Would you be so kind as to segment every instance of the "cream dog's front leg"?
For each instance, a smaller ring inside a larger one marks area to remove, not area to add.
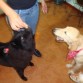
[[[82,67],[82,64],[76,63],[73,68],[68,71],[69,74],[73,74],[79,69]]]
[[[66,64],[66,67],[69,68],[73,67],[75,64],[75,60],[74,60],[70,63],[72,64]]]

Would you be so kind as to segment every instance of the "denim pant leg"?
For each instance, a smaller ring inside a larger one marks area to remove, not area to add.
[[[28,9],[20,10],[15,10],[21,17],[24,22],[27,23],[32,29],[34,35],[36,31],[37,21],[38,23],[39,12],[39,8],[38,1],[34,6]]]

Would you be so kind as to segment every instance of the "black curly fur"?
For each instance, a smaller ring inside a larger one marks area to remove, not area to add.
[[[34,53],[35,46],[35,42],[33,36],[32,31],[29,27],[29,29],[23,29],[18,32],[16,31],[14,31],[14,37],[12,41],[8,43],[0,43],[0,64],[6,66],[13,67],[17,72],[22,79],[26,81],[27,79],[24,75],[24,69],[28,66],[30,65],[31,66],[35,65],[31,62],[33,53]],[[9,49],[9,52],[8,53],[4,53],[4,49],[7,48]]]

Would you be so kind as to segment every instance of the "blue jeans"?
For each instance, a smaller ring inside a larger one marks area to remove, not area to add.
[[[27,23],[32,29],[34,35],[36,31],[37,21],[38,23],[39,11],[39,6],[37,1],[36,4],[30,8],[28,9],[19,10],[15,10],[20,16],[25,23]]]

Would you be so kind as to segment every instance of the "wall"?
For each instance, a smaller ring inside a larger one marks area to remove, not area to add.
[[[83,12],[83,6],[80,6],[77,2],[77,0],[66,0],[66,2],[73,6],[80,11]]]

